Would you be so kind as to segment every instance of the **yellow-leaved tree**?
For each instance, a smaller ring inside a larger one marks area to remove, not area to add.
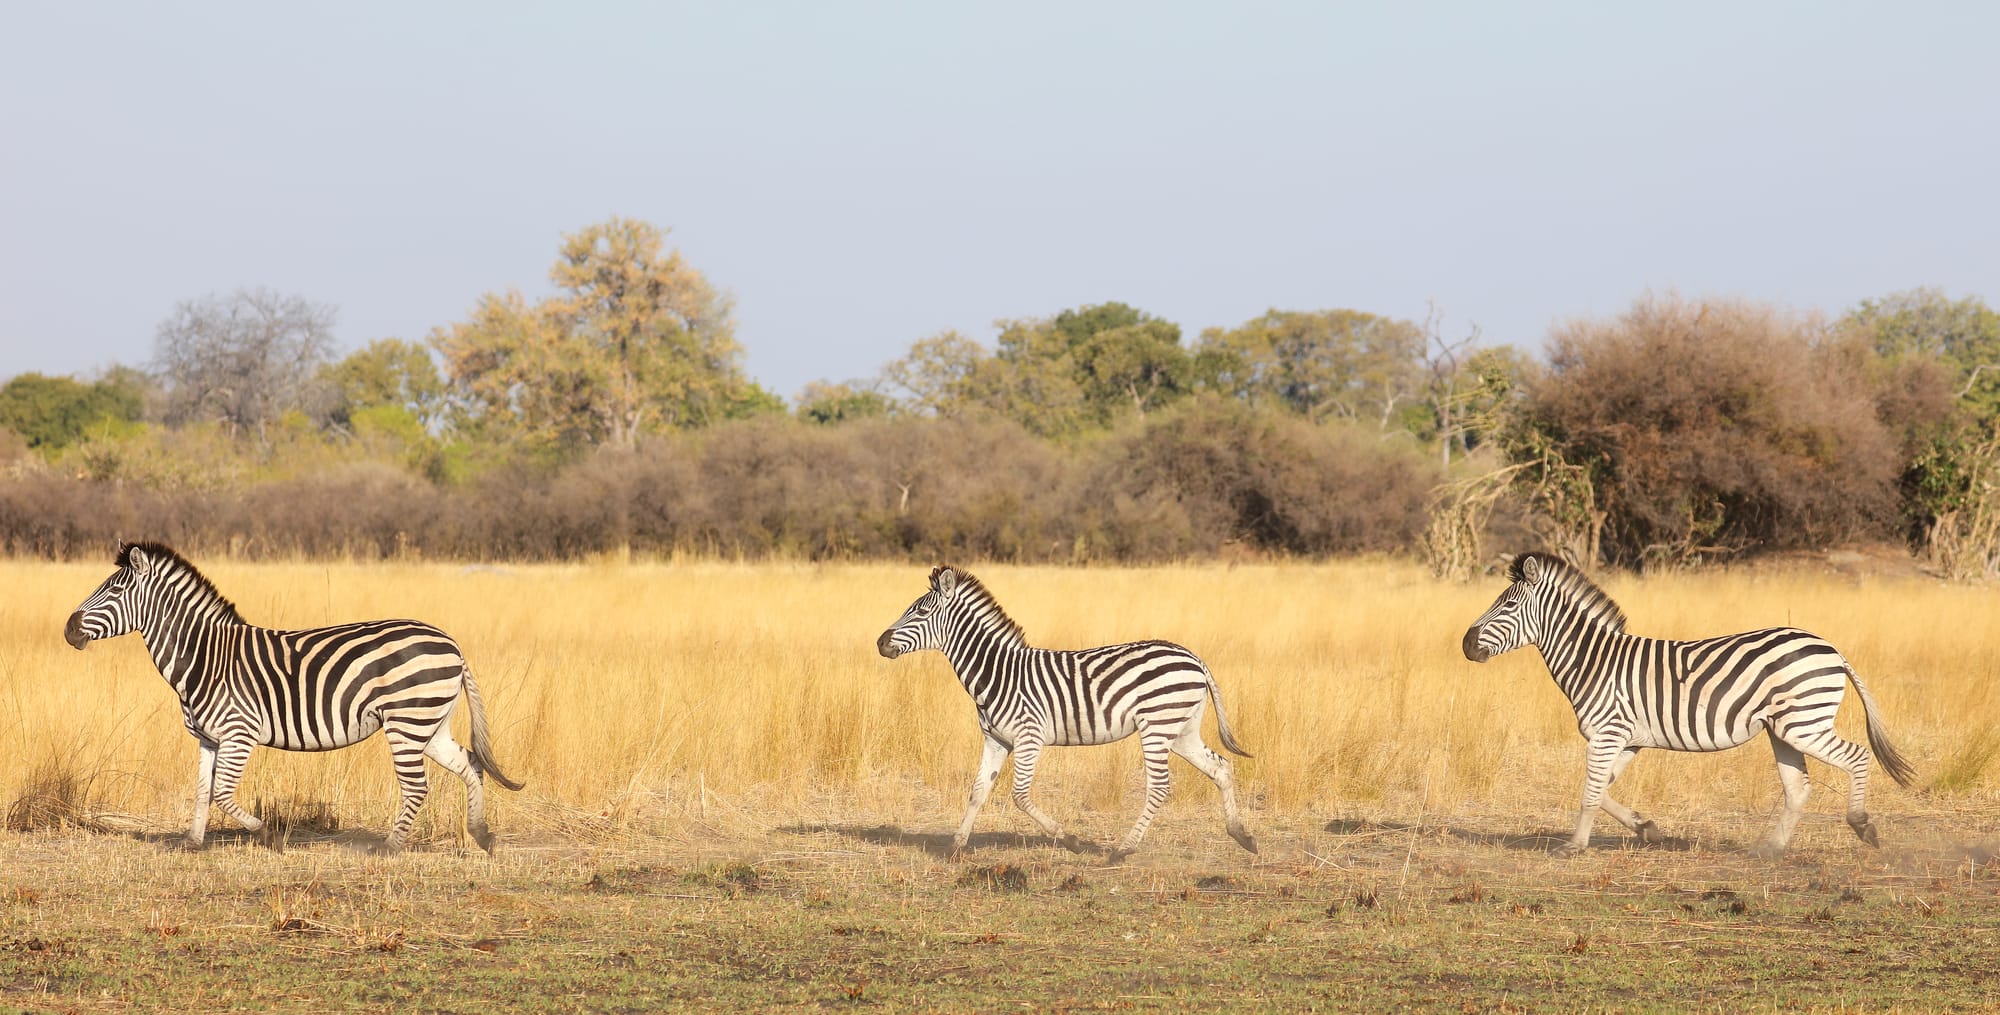
[[[702,425],[722,418],[781,408],[783,403],[743,377],[729,302],[679,252],[665,249],[665,231],[641,220],[614,218],[566,236],[550,275],[560,292],[532,306],[517,292],[482,296],[469,320],[435,330],[431,336],[459,398],[477,423],[535,443],[635,445],[641,433]]]

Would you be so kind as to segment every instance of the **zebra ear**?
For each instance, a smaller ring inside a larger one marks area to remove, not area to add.
[[[958,585],[959,575],[955,570],[949,567],[938,567],[934,573],[933,578],[933,586],[941,595],[947,598],[952,596]]]
[[[1540,558],[1531,554],[1523,557],[1520,563],[1522,578],[1527,584],[1534,584],[1539,582],[1543,576],[1543,563]]]
[[[154,562],[150,554],[139,546],[132,546],[126,552],[126,563],[135,573],[142,574],[149,573],[153,566]]]

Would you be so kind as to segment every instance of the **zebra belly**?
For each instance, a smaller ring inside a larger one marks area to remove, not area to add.
[[[307,739],[304,735],[288,736],[281,729],[265,741],[265,745],[282,750],[300,752],[314,752],[334,750],[354,745],[372,736],[382,728],[380,715],[372,710],[324,739]]]

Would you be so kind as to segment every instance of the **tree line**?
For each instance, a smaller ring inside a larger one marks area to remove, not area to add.
[[[333,308],[295,295],[252,289],[183,302],[157,328],[154,361],[85,379],[20,374],[0,387],[0,543],[16,555],[71,556],[140,536],[247,554],[553,559],[600,553],[1147,561],[1231,554],[1423,553],[1442,574],[1484,568],[1497,550],[1542,545],[1595,565],[1673,565],[1856,540],[1902,539],[1956,577],[1989,576],[2000,564],[2000,499],[1994,494],[2000,395],[2000,316],[1980,301],[1923,289],[1865,302],[1834,318],[1747,301],[1644,296],[1622,315],[1556,326],[1541,357],[1440,326],[1351,309],[1281,310],[1189,338],[1176,323],[1116,301],[1001,322],[991,347],[951,330],[923,338],[872,376],[812,382],[789,402],[745,376],[730,302],[648,222],[614,218],[565,237],[550,272],[554,293],[541,301],[495,292],[421,341],[383,339],[336,357]]]

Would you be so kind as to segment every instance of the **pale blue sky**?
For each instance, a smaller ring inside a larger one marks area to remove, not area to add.
[[[1536,345],[1558,318],[1614,313],[1648,289],[1757,298],[1837,312],[1863,298],[1921,285],[2000,299],[2000,5],[1698,4],[946,4],[186,5],[6,4],[0,47],[0,372],[78,372],[151,358],[155,326],[179,300],[256,284],[338,305],[343,349],[380,337],[422,338],[491,290],[544,292],[560,234],[616,213],[661,223],[690,260],[735,297],[749,373],[787,397],[813,378],[867,376],[923,336],[952,326],[989,341],[994,320],[1122,299],[1199,331],[1279,308],[1349,307],[1418,319],[1435,298],[1454,333],[1477,321],[1490,341]]]

